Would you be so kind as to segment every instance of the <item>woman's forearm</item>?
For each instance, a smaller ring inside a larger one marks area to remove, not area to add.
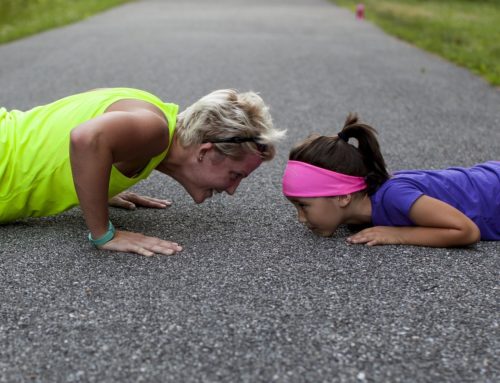
[[[99,139],[99,135],[90,135],[82,130],[80,132],[77,127],[71,134],[70,155],[74,184],[84,216],[87,225],[91,233],[93,238],[98,238],[105,234],[108,228],[109,213],[108,210],[108,195],[109,181],[112,163],[112,155],[110,150]]]

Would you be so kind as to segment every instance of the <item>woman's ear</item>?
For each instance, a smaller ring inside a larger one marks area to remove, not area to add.
[[[214,147],[213,143],[203,143],[202,142],[196,151],[196,154],[198,162],[202,162],[208,152]]]

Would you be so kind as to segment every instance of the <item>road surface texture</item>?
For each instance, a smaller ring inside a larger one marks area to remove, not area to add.
[[[98,87],[126,86],[146,89],[183,108],[214,89],[257,90],[270,105],[276,126],[289,131],[275,160],[260,167],[250,178],[244,181],[233,198],[224,194],[197,206],[177,183],[157,173],[133,189],[149,195],[174,199],[169,210],[110,211],[115,226],[177,241],[186,249],[174,257],[147,257],[98,251],[88,243],[81,211],[77,208],[56,217],[25,220],[0,228],[0,382],[473,382],[499,382],[498,280],[500,243],[486,242],[460,250],[393,246],[373,247],[347,245],[347,228],[328,239],[316,237],[297,222],[294,208],[282,197],[280,183],[290,146],[310,133],[334,134],[339,131],[348,112],[354,111],[379,130],[382,148],[390,170],[468,165],[500,157],[500,92],[469,72],[389,36],[366,21],[356,20],[353,14],[324,0],[146,0],[129,3],[75,24],[0,46],[0,106],[24,110],[74,93]]]

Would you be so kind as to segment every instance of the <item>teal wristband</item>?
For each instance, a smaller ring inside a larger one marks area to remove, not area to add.
[[[115,229],[111,221],[109,221],[108,230],[104,235],[97,239],[93,239],[91,233],[89,233],[88,238],[91,243],[96,246],[101,246],[105,244],[113,239],[115,235]]]

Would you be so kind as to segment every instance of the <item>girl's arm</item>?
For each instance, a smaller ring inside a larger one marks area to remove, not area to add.
[[[363,230],[347,239],[351,243],[372,245],[393,244],[400,244],[436,247],[449,247],[469,245],[480,241],[480,231],[476,224],[460,211],[446,203],[431,197],[423,195],[412,205],[409,214],[411,220],[415,223],[416,227],[393,227],[377,226]]]
[[[93,238],[98,238],[105,234],[108,228],[108,192],[111,169],[113,163],[124,162],[148,164],[149,159],[165,150],[169,139],[167,122],[158,115],[148,110],[136,110],[129,112],[118,111],[105,113],[94,119],[88,121],[72,130],[70,140],[70,157],[75,187],[86,223],[91,233]],[[171,254],[179,250],[177,244],[140,234],[121,231],[117,231],[114,239],[101,247],[105,249],[129,252],[134,252],[144,255],[150,255],[154,253]]]

